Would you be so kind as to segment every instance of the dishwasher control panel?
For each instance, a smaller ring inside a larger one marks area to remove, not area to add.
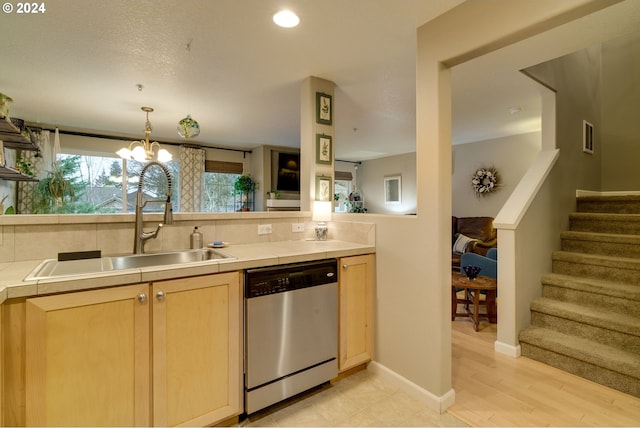
[[[337,259],[326,259],[326,260],[307,262],[250,269],[245,272],[245,298],[251,298],[294,290],[319,285],[334,283],[338,281],[338,269]]]

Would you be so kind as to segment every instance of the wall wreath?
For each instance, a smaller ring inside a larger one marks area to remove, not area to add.
[[[488,168],[481,168],[476,171],[473,176],[471,181],[473,189],[474,189],[476,196],[485,196],[490,193],[498,189],[499,183],[499,179],[498,174],[496,169],[492,167]]]

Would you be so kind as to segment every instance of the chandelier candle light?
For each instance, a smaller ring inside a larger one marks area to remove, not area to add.
[[[150,107],[140,107],[146,113],[145,140],[140,140],[132,141],[128,148],[124,147],[116,152],[121,158],[129,160],[133,159],[139,162],[147,162],[152,160],[156,160],[162,162],[168,162],[172,160],[172,155],[167,150],[160,148],[160,144],[156,141],[151,143],[149,138],[152,131],[151,124],[149,120],[149,113],[154,111],[154,109]],[[158,150],[156,155],[154,148]]]
[[[327,239],[328,229],[326,222],[331,220],[332,216],[332,203],[329,201],[314,201],[313,208],[312,220],[318,222],[315,228],[316,238],[319,241],[324,241]]]

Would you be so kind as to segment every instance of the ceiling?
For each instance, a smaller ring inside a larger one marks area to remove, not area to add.
[[[46,13],[28,16],[3,13],[0,17],[0,48],[1,56],[0,91],[12,97],[11,115],[28,121],[99,132],[142,136],[145,118],[140,106],[152,106],[153,139],[176,140],[176,123],[189,113],[201,124],[201,134],[193,141],[201,145],[249,149],[264,144],[299,148],[301,82],[310,75],[335,82],[335,159],[358,161],[415,151],[415,80],[416,28],[463,1],[455,0],[183,0],[179,2],[171,0],[58,0],[46,3]],[[497,69],[488,61],[457,68],[454,73],[453,141],[460,143],[540,130],[539,90],[513,68],[512,62]],[[300,15],[300,25],[292,30],[274,26],[271,15],[286,7]],[[509,107],[521,106],[520,113],[510,114]]]

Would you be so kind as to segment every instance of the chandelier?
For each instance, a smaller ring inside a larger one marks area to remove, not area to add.
[[[154,142],[150,142],[149,138],[152,131],[151,124],[149,120],[149,113],[154,111],[154,109],[150,107],[141,107],[142,111],[146,112],[145,139],[141,140],[132,141],[128,148],[124,147],[116,152],[121,158],[129,160],[133,159],[139,162],[147,162],[152,160],[156,160],[162,162],[168,162],[172,160],[172,155],[167,150],[160,148],[160,144],[156,141]],[[157,149],[157,154],[153,149]]]

